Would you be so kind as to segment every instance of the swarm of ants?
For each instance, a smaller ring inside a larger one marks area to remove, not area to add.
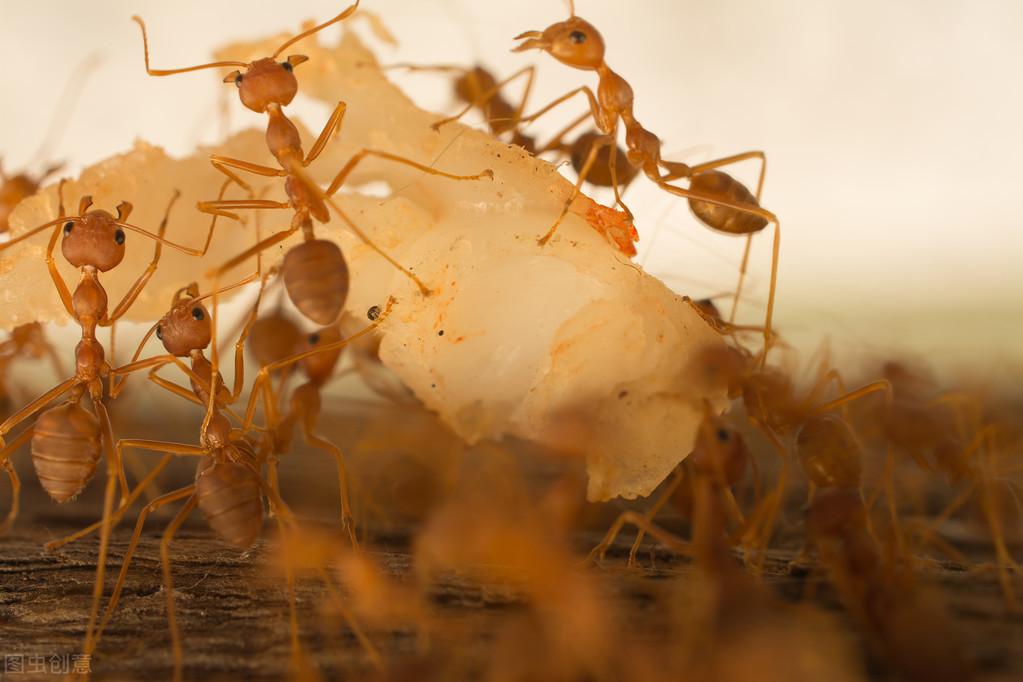
[[[323,189],[307,170],[344,130],[344,93],[309,149],[285,109],[299,93],[303,55],[292,51],[324,29],[368,14],[358,1],[335,16],[292,35],[266,57],[247,62],[224,60],[171,69],[152,67],[148,27],[139,16],[142,64],[151,77],[218,69],[246,109],[265,116],[265,142],[274,166],[216,154],[208,161],[224,177],[196,207],[178,205],[178,194],[151,198],[164,212],[159,225],[130,223],[133,205],[123,201],[112,214],[57,184],[58,218],[7,235],[0,252],[31,239],[43,246],[53,292],[81,334],[71,356],[47,340],[48,329],[34,320],[12,329],[0,348],[5,419],[0,424],[0,463],[10,483],[2,534],[18,532],[22,483],[14,461],[31,458],[38,484],[56,503],[74,505],[100,467],[105,473],[101,510],[82,526],[44,545],[54,555],[88,543],[96,564],[89,598],[81,605],[78,649],[99,673],[120,674],[119,652],[103,643],[132,595],[130,569],[146,543],[147,520],[160,519],[158,582],[171,674],[175,680],[204,673],[190,657],[189,620],[178,617],[174,539],[197,508],[223,552],[268,547],[263,568],[284,583],[289,677],[321,680],[341,673],[320,658],[337,632],[351,637],[358,651],[344,672],[368,679],[610,680],[625,679],[845,679],[966,680],[1005,669],[976,657],[935,576],[951,574],[990,585],[985,608],[1014,616],[1019,606],[1019,467],[1012,461],[1023,446],[1018,418],[1000,400],[976,390],[942,387],[921,367],[894,358],[854,377],[839,371],[825,353],[809,364],[810,381],[795,372],[773,318],[781,232],[778,217],[761,206],[767,156],[756,150],[693,165],[662,159],[660,139],[636,120],[632,86],[606,63],[603,35],[571,7],[567,20],[519,34],[515,52],[538,50],[579,73],[579,87],[532,112],[527,105],[532,83],[550,60],[501,78],[484,67],[395,63],[388,68],[445,73],[464,109],[433,123],[431,135],[475,109],[494,138],[537,157],[568,162],[576,180],[560,211],[534,230],[539,248],[553,243],[574,202],[583,191],[609,189],[622,220],[643,237],[641,220],[621,198],[629,184],[643,181],[685,201],[698,221],[720,234],[746,236],[746,250],[727,314],[711,299],[686,301],[723,342],[699,355],[699,373],[727,390],[727,411],[707,401],[700,406],[696,437],[676,469],[647,500],[587,504],[580,463],[557,453],[522,454],[526,444],[457,442],[381,365],[374,336],[384,321],[401,315],[402,300],[383,293],[361,320],[343,312],[353,280],[344,251],[315,230],[337,216],[423,298],[436,293],[410,267],[362,232],[335,199],[358,165],[369,158],[454,183],[487,183],[495,174],[489,167],[467,175],[369,147],[354,154]],[[159,268],[165,248],[196,257],[206,256],[219,221],[243,221],[253,239],[212,270],[206,291],[187,276],[124,365],[96,335],[125,317]],[[139,373],[175,401],[189,401],[202,413],[168,442],[117,416],[121,393],[144,391]],[[302,447],[327,454],[339,512],[327,520],[302,513],[303,471],[286,486],[278,469]],[[773,236],[770,288],[762,320],[747,326],[736,321],[752,236],[771,225]],[[352,370],[374,394],[373,409],[358,412],[357,439],[320,419],[337,411],[327,383]],[[62,169],[55,163],[38,174],[0,175],[0,231],[8,233],[10,213]],[[121,267],[128,239],[153,245],[149,262],[113,306],[102,283],[104,273]],[[8,370],[26,360],[47,358],[60,383],[27,400]],[[587,109],[544,141],[527,125],[580,96]],[[500,614],[487,621],[485,636],[449,602],[459,589]],[[221,299],[240,293],[250,296],[233,331],[221,323]],[[191,237],[166,236],[185,211],[202,214],[204,227]],[[756,185],[750,190],[724,169],[749,160],[760,165]],[[176,459],[195,464],[188,483],[167,489]],[[224,380],[218,337],[233,343],[233,378]],[[264,212],[291,217],[287,227],[263,237]],[[268,200],[252,178],[279,184],[287,200]],[[303,239],[270,266],[264,258],[295,234]],[[302,605],[307,583],[316,585],[317,620]],[[650,600],[641,617],[628,611],[630,590]],[[527,78],[521,101],[508,101],[509,82]],[[61,257],[79,273],[70,284],[57,267]],[[135,520],[126,544],[118,524]],[[627,258],[632,246],[610,241]],[[262,539],[268,518],[276,533]]]

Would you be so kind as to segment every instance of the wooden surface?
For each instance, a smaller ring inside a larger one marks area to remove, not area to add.
[[[288,610],[283,580],[266,569],[275,547],[272,521],[265,524],[263,538],[248,553],[240,554],[221,546],[196,512],[172,545],[175,605],[183,637],[187,679],[283,679],[289,674]],[[58,506],[44,498],[22,456],[20,463],[25,483],[24,512],[12,534],[0,540],[0,655],[71,655],[81,649],[95,569],[96,541],[81,542],[51,554],[43,551],[42,544],[96,519],[101,481],[94,481],[85,496],[73,505]],[[170,677],[172,661],[159,559],[159,537],[174,511],[167,510],[147,525],[119,607],[92,662],[95,679],[164,679]],[[922,581],[938,587],[981,680],[1023,679],[1023,616],[1007,612],[995,573],[930,562],[921,565]],[[689,561],[648,543],[639,568],[625,567],[625,554],[633,536],[626,532],[601,566],[590,568],[603,595],[617,607],[628,631],[639,640],[664,638],[682,586],[693,581],[697,573]],[[415,585],[410,547],[417,524],[413,507],[429,506],[430,487],[408,473],[416,468],[410,460],[399,466],[373,449],[372,425],[362,421],[361,431],[345,421],[330,421],[334,437],[352,451],[369,451],[372,456],[355,467],[363,492],[382,496],[378,478],[390,482],[392,519],[362,529],[368,550],[391,575],[408,585]],[[493,634],[508,617],[523,610],[524,600],[514,587],[495,585],[444,572],[429,588],[430,615],[464,636],[456,649],[462,660],[457,677],[477,675],[485,664]],[[361,679],[373,677],[373,667],[352,633],[329,608],[324,588],[317,580],[300,580],[297,593],[302,642],[311,660],[326,679]],[[833,616],[861,653],[864,665],[873,679],[892,679],[881,661],[869,656],[821,571],[794,576],[785,568],[796,552],[778,550],[771,554],[764,581],[787,600],[795,603],[812,591],[812,603]],[[332,464],[317,453],[304,453],[285,469],[284,494],[300,507],[322,496],[334,507]],[[370,637],[387,663],[390,679],[417,678],[423,646],[412,627],[371,631]],[[613,505],[600,508],[588,528],[573,539],[580,555],[596,544],[617,510]],[[108,594],[131,534],[132,516],[113,535],[108,566]],[[176,473],[160,482],[163,491],[188,481],[191,469],[182,461]],[[27,676],[7,675],[14,682]]]

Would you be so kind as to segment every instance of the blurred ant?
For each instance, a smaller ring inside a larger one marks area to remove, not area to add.
[[[602,147],[615,145],[620,122],[626,130],[627,157],[631,165],[640,170],[661,189],[688,200],[690,208],[699,220],[716,231],[737,235],[747,235],[747,242],[733,306],[733,314],[741,293],[752,235],[772,223],[774,227],[770,287],[764,327],[765,349],[770,344],[780,242],[780,225],[776,216],[759,205],[766,167],[766,156],[758,151],[742,153],[692,166],[661,159],[661,141],[639,123],[633,112],[634,93],[626,80],[611,70],[604,60],[605,46],[603,38],[594,26],[574,14],[574,2],[570,1],[570,19],[552,25],[543,31],[528,31],[517,36],[516,40],[525,40],[512,51],[540,49],[572,68],[596,72],[600,80],[596,94],[587,86],[581,86],[560,97],[531,115],[517,119],[523,124],[533,121],[580,93],[586,95],[594,122],[601,134],[593,143],[579,173],[574,190],[553,225],[538,241],[543,246],[553,237],[592,169]],[[716,169],[749,159],[760,160],[761,169],[755,194],[729,175]],[[633,214],[622,201],[618,188],[618,154],[608,154],[608,167],[616,204],[631,219]],[[679,179],[689,180],[689,188],[678,187],[670,182]],[[455,120],[456,116],[439,121],[436,126]],[[493,96],[494,91],[487,91],[485,97]]]
[[[830,567],[833,582],[850,610],[875,644],[884,650],[889,660],[908,680],[969,680],[972,674],[952,625],[939,605],[913,588],[911,579],[903,569],[886,569],[870,532],[867,509],[860,494],[862,452],[848,424],[836,414],[813,416],[802,424],[795,438],[796,453],[805,474],[816,490],[807,512],[807,531],[810,541],[819,548],[822,560]]]
[[[536,69],[530,65],[499,82],[489,70],[478,64],[471,68],[443,65],[426,66],[403,63],[389,67],[418,71],[454,72],[460,75],[452,82],[455,97],[466,105],[466,109],[455,116],[459,118],[473,108],[479,109],[494,137],[502,138],[507,135],[509,143],[523,148],[532,155],[538,156],[546,152],[566,154],[577,173],[584,167],[589,152],[600,135],[595,131],[584,132],[571,142],[563,141],[566,136],[590,117],[589,111],[574,120],[547,143],[541,146],[534,137],[523,133],[520,128],[520,121],[530,93]],[[614,180],[609,173],[611,145],[600,145],[595,165],[586,177],[586,182],[599,187],[611,187]],[[638,170],[629,164],[625,151],[615,144],[616,164],[620,169],[617,179],[618,187],[624,190],[637,175]],[[520,102],[517,107],[506,100],[500,92],[503,87],[524,74],[528,78]],[[444,121],[432,125],[437,130]]]
[[[338,191],[354,168],[368,156],[409,166],[431,175],[457,180],[476,180],[494,175],[489,169],[474,175],[456,175],[444,172],[391,153],[369,149],[360,150],[344,165],[324,192],[310,179],[305,170],[320,154],[335,133],[340,130],[347,106],[344,101],[339,102],[308,154],[304,154],[298,129],[285,114],[283,108],[291,102],[299,90],[293,68],[309,59],[304,55],[291,55],[281,62],[274,61],[285,49],[331,25],[343,21],[355,12],[359,4],[358,0],[340,14],[285,41],[271,56],[250,62],[221,61],[183,68],[160,70],[150,68],[147,32],[141,17],[132,17],[142,29],[147,74],[154,76],[164,76],[210,68],[237,66],[245,70],[231,72],[223,81],[237,86],[242,105],[257,113],[266,113],[268,117],[266,138],[269,150],[281,167],[276,168],[216,155],[211,157],[211,164],[228,178],[220,195],[231,181],[251,191],[235,170],[266,177],[284,178],[288,201],[280,202],[263,199],[217,200],[198,203],[199,211],[238,220],[235,209],[293,209],[294,215],[290,227],[262,240],[218,268],[217,273],[225,272],[254,255],[283,241],[301,228],[304,242],[287,251],[281,270],[286,289],[298,309],[311,320],[323,326],[334,322],[343,306],[348,289],[348,269],[340,249],[333,242],[315,238],[312,219],[325,223],[330,219],[328,204],[362,240],[418,286],[422,295],[430,294],[425,284],[371,241],[331,198]]]

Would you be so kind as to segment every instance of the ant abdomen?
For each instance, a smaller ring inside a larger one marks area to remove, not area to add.
[[[587,181],[594,185],[602,187],[611,187],[613,183],[610,170],[610,163],[612,147],[617,156],[616,163],[616,176],[618,187],[628,186],[636,176],[639,169],[630,162],[626,153],[619,145],[615,144],[600,149],[597,155],[596,160],[586,177]],[[570,159],[573,167],[577,172],[581,172],[593,143],[602,135],[594,130],[582,135],[573,142],[569,150]]]
[[[207,455],[202,459],[198,468],[195,482],[197,503],[209,526],[221,540],[235,549],[244,550],[250,547],[260,535],[263,521],[263,508],[258,474],[255,470],[241,463],[220,459]]]
[[[287,316],[278,311],[259,318],[253,325],[247,340],[248,348],[258,365],[262,367],[286,358],[296,351],[302,339],[302,331]]]
[[[795,448],[802,467],[807,476],[815,485],[825,488],[835,487],[856,488],[860,485],[861,469],[861,455],[860,448],[849,426],[845,421],[833,414],[827,414],[810,418],[804,422],[797,434]]]
[[[97,463],[101,455],[101,427],[96,417],[76,402],[68,402],[41,413],[34,426],[31,444],[32,459],[37,476],[44,490],[58,503],[70,502],[82,491],[94,475]]]
[[[716,204],[690,198],[689,203],[691,209],[698,219],[713,229],[731,234],[745,235],[760,231],[768,224],[767,220],[759,215]],[[744,185],[725,173],[715,170],[708,170],[693,175],[690,181],[690,189],[694,192],[715,197],[727,202],[759,208],[759,204],[755,197]]]
[[[283,262],[282,273],[288,296],[301,313],[317,324],[328,325],[335,321],[343,308],[349,288],[350,281],[348,267],[339,247],[328,240],[313,239],[296,246],[288,251]]]

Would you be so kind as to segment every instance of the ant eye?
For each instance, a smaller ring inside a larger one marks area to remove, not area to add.
[[[123,230],[119,229],[115,232],[114,241],[119,245],[123,245],[125,241],[125,234]]]
[[[381,310],[380,306],[373,306],[367,311],[367,316],[370,321],[375,321],[379,318],[381,314]]]
[[[63,229],[63,233],[65,236],[70,235],[73,229],[74,225],[73,221],[69,221],[64,224]]]
[[[156,329],[156,336],[159,340],[163,340],[163,336],[162,327],[161,325],[158,325]]]
[[[192,315],[195,320],[200,321],[204,319],[204,313],[203,308],[197,307],[192,309]]]
[[[723,428],[719,428],[716,433],[718,440],[722,442],[728,442],[730,439],[730,434],[727,430]]]
[[[234,81],[235,85],[240,88],[242,82],[243,76],[240,72],[235,78]]]
[[[569,37],[572,42],[578,44],[582,44],[587,40],[587,36],[584,32],[576,30],[571,32]]]
[[[286,71],[291,72],[293,71],[293,65],[286,61],[281,63],[282,68]]]
[[[315,345],[319,343],[320,337],[319,333],[311,333],[308,338],[308,343],[311,345]]]

